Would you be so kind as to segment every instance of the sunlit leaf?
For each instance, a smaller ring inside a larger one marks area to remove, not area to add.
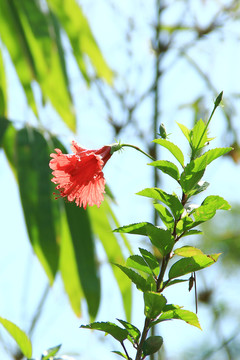
[[[143,222],[141,223],[137,223],[124,226],[114,230],[116,232],[134,234],[148,236],[153,245],[156,246],[163,256],[170,252],[174,243],[174,240],[169,230],[165,230],[153,225],[153,224],[147,222]]]
[[[211,255],[199,254],[201,255],[197,255],[189,257],[184,258],[179,260],[173,264],[169,271],[169,279],[171,279],[179,277],[186,274],[201,270],[215,263],[220,255],[221,254],[215,254]]]
[[[127,330],[130,337],[133,339],[134,343],[138,343],[139,338],[140,340],[141,333],[139,329],[132,324],[123,320],[117,319]]]
[[[177,123],[181,130],[183,134],[184,134],[190,144],[190,135],[191,131],[184,125],[180,123]]]
[[[184,156],[182,152],[178,146],[171,142],[165,139],[157,139],[152,141],[168,149],[179,162],[182,166],[183,168],[184,166]]]
[[[158,261],[152,253],[145,249],[139,248],[139,250],[146,263],[147,263],[150,269],[154,271],[155,269],[159,268],[159,263]]]
[[[4,318],[0,317],[0,323],[17,343],[21,351],[27,358],[31,358],[32,354],[32,347],[31,342],[27,335],[26,335],[24,331],[23,331],[16,325],[10,321]]]
[[[59,345],[54,347],[47,349],[49,350],[44,351],[42,356],[41,359],[42,360],[49,360],[50,358],[51,357],[52,357],[57,354],[61,347],[61,345]]]
[[[185,257],[191,257],[197,255],[202,255],[203,253],[200,249],[190,246],[184,246],[180,248],[174,250],[174,254],[177,255]]]
[[[161,294],[160,293],[147,291],[147,292],[144,293],[144,302],[145,306],[144,307],[144,313],[147,318],[152,319],[156,318],[162,311],[167,301],[165,297]]]
[[[178,180],[180,176],[179,173],[179,171],[176,165],[173,163],[169,161],[165,160],[159,160],[151,163],[148,165],[151,165],[155,167],[165,173],[172,177],[173,179]]]
[[[229,210],[231,207],[226,200],[219,196],[209,196],[202,202],[201,206],[193,210],[193,215],[196,223],[199,224],[206,221],[211,219],[215,214],[217,210]]]
[[[172,215],[168,210],[166,207],[161,204],[156,203],[155,205],[154,203],[154,207],[157,211],[159,216],[163,222],[166,226],[168,230],[172,231],[174,227],[175,221],[174,223],[174,219]]]
[[[152,198],[153,199],[162,202],[169,207],[172,213],[176,220],[178,220],[184,210],[183,206],[176,195],[172,195],[165,192],[161,189],[157,188],[147,188],[137,193],[139,195]]]
[[[52,10],[58,18],[70,41],[73,51],[75,57],[79,67],[84,77],[88,80],[89,78],[86,67],[84,57],[86,54],[89,57],[95,69],[97,76],[104,79],[111,84],[113,75],[111,71],[103,57],[95,40],[87,20],[78,4],[75,0],[69,0],[66,2],[62,2],[62,0],[47,0],[48,4]]]
[[[113,221],[111,214],[109,210],[109,205],[106,200],[102,203],[100,208],[94,207],[89,208],[89,213],[94,233],[101,242],[106,253],[109,262],[112,267],[113,273],[115,277],[119,287],[122,297],[124,308],[126,315],[128,321],[131,317],[131,285],[129,281],[126,277],[122,276],[122,273],[116,268],[115,263],[121,264],[125,264],[125,259],[123,253],[115,235],[112,231],[112,227],[110,221],[111,220]]]
[[[158,319],[151,324],[151,326],[153,326],[163,321],[174,319],[177,319],[182,320],[189,324],[198,328],[201,330],[201,327],[198,319],[196,314],[190,311],[182,309],[175,307],[177,308],[172,309],[162,313]]]
[[[201,119],[199,120],[198,120],[191,131],[190,135],[191,139],[191,143],[192,151],[194,152],[204,147],[204,146],[208,140],[206,128],[206,124],[204,123],[202,119]]]
[[[145,261],[141,256],[137,255],[132,255],[127,259],[126,264],[126,266],[130,267],[137,270],[144,272],[148,274],[152,274],[152,272],[151,270]]]
[[[4,66],[2,55],[1,48],[0,49],[0,116],[7,116],[7,85]],[[0,144],[1,142],[1,127],[0,129]],[[1,123],[1,118],[0,121]]]
[[[112,353],[114,353],[128,360],[129,360],[127,356],[121,352],[119,351],[112,351]]]
[[[113,323],[109,322],[95,322],[88,325],[81,325],[80,328],[93,329],[94,329],[105,332],[106,334],[110,334],[112,336],[117,340],[120,342],[122,342],[126,339],[128,335],[128,331],[127,330],[120,327]]]
[[[148,285],[146,280],[141,275],[129,268],[125,266],[118,264],[114,264],[123,271],[132,282],[136,285],[138,289],[144,292],[150,289],[150,288]]]

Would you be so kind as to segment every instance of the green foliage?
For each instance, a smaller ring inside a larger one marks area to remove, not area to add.
[[[59,345],[54,347],[47,349],[49,350],[44,351],[43,356],[42,354],[41,360],[47,360],[54,357],[57,354],[61,347],[61,345]]]
[[[104,332],[111,335],[112,336],[117,340],[120,342],[123,342],[128,337],[128,333],[127,329],[124,329],[120,327],[113,323],[109,322],[95,322],[88,325],[82,325],[79,327],[83,328],[90,329],[96,329]]]
[[[208,188],[209,183],[201,180],[208,165],[219,157],[231,151],[231,147],[211,149],[202,154],[203,149],[212,139],[208,137],[208,126],[214,112],[219,103],[219,98],[215,102],[213,111],[206,125],[201,119],[195,124],[192,130],[187,129],[183,124],[179,125],[189,144],[191,151],[189,162],[184,166],[184,155],[178,146],[167,140],[165,132],[160,133],[161,139],[154,140],[155,143],[168,149],[183,168],[182,174],[174,163],[167,160],[156,160],[149,164],[160,170],[175,179],[181,188],[180,196],[168,193],[158,188],[147,188],[139,192],[138,195],[152,198],[154,202],[154,207],[165,227],[163,228],[148,222],[135,223],[116,228],[115,232],[141,235],[148,237],[150,242],[158,251],[161,257],[160,263],[156,256],[149,251],[141,248],[139,250],[141,255],[131,255],[127,260],[125,265],[115,264],[137,287],[143,293],[145,321],[142,333],[131,324],[120,321],[129,332],[128,338],[136,350],[135,360],[140,360],[156,352],[162,347],[163,339],[159,336],[153,336],[147,337],[150,328],[164,321],[179,319],[200,329],[201,327],[196,314],[190,311],[183,309],[179,305],[168,304],[166,298],[162,294],[166,287],[173,286],[178,283],[189,281],[189,279],[181,279],[182,276],[199,271],[213,264],[217,261],[220,254],[205,255],[200,249],[188,245],[177,247],[182,237],[202,233],[196,227],[212,218],[218,210],[229,210],[230,206],[227,201],[219,196],[213,195],[207,196],[199,206],[191,204],[191,197],[203,192]],[[112,334],[112,327],[108,331],[106,325],[89,325],[88,328],[95,328]],[[120,341],[125,353],[115,352],[128,360],[132,360],[121,341],[126,340],[122,336]],[[164,279],[168,270],[168,278]],[[180,255],[181,259],[176,260]]]
[[[32,347],[30,339],[28,337],[23,330],[22,330],[16,325],[12,322],[4,318],[0,317],[0,323],[11,336],[16,342],[19,347],[21,351],[27,358],[31,358],[32,354]]]

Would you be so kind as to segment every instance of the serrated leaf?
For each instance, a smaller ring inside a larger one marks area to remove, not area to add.
[[[179,171],[176,165],[173,163],[169,161],[165,160],[160,160],[150,163],[149,165],[153,166],[165,173],[172,177],[174,179],[178,181],[180,176],[179,173]]]
[[[157,140],[153,140],[153,142],[158,144],[168,149],[179,162],[183,168],[184,166],[184,156],[182,152],[178,146],[171,142],[165,139],[155,139]]]
[[[162,313],[158,319],[151,324],[151,326],[153,326],[163,321],[174,319],[177,319],[182,320],[189,324],[198,328],[201,330],[201,327],[198,319],[196,314],[190,311],[178,308],[174,308],[176,309],[169,310],[167,311]]]
[[[161,204],[156,203],[155,205],[154,203],[154,207],[157,211],[159,216],[163,222],[166,226],[169,231],[172,231],[174,227],[175,221],[174,223],[174,219],[172,215],[166,207]]]
[[[191,257],[197,255],[202,255],[203,253],[200,249],[190,246],[184,246],[180,248],[174,250],[174,254],[177,255],[185,257]]]
[[[165,297],[161,294],[156,292],[151,292],[149,291],[144,293],[144,305],[145,303],[144,309],[144,313],[147,318],[152,319],[156,318],[162,311],[167,301]]]
[[[144,341],[143,346],[143,352],[144,356],[150,355],[156,353],[161,347],[163,343],[163,338],[160,336],[150,336],[149,338]]]
[[[152,253],[145,249],[139,248],[139,250],[142,256],[148,265],[150,269],[154,271],[157,268],[159,268],[159,263],[158,261]]]
[[[42,356],[41,359],[42,360],[47,360],[51,357],[52,357],[57,354],[61,347],[61,343],[60,345],[47,349],[49,350],[44,351]]]
[[[0,317],[0,323],[16,342],[18,345],[21,351],[27,358],[31,358],[32,354],[32,347],[30,339],[28,337],[23,330],[22,330],[16,325],[12,322],[4,318]]]
[[[141,235],[148,236],[153,245],[157,247],[160,252],[163,256],[169,253],[171,250],[174,243],[174,240],[172,236],[170,231],[162,229],[153,225],[153,224],[147,222],[143,222],[141,223],[137,223],[124,226],[114,230],[116,232],[120,232]]]
[[[179,277],[185,275],[189,273],[195,272],[207,267],[215,263],[220,255],[221,254],[215,254],[211,255],[199,254],[201,255],[197,255],[190,257],[184,258],[179,260],[173,264],[169,271],[169,279],[171,279]]]
[[[184,134],[190,144],[190,133],[191,131],[184,125],[180,123],[177,123],[183,134]]]
[[[152,198],[152,199],[157,200],[162,202],[169,207],[175,219],[178,220],[181,215],[184,211],[184,207],[183,206],[176,195],[172,195],[165,192],[161,189],[157,188],[147,188],[137,193],[137,195],[139,195]]]
[[[124,266],[119,264],[114,264],[118,267],[127,275],[132,282],[136,285],[138,289],[144,292],[150,289],[150,288],[147,284],[147,282],[142,276],[131,269],[128,268]]]
[[[125,328],[128,332],[129,336],[134,340],[134,343],[138,343],[139,338],[140,340],[141,333],[139,329],[132,324],[123,320],[117,319]]]
[[[140,271],[144,272],[148,274],[152,274],[152,272],[150,268],[148,266],[145,261],[141,256],[137,255],[132,255],[127,259],[126,264],[126,266]]]
[[[204,146],[208,139],[207,136],[206,125],[201,118],[200,120],[198,120],[191,131],[190,135],[191,139],[191,145],[193,152],[194,152],[200,149]],[[201,142],[200,140],[201,138]]]
[[[105,333],[109,334],[114,337],[114,338],[120,342],[123,342],[128,336],[128,332],[127,330],[120,327],[113,323],[109,322],[95,322],[88,325],[81,325],[80,328],[93,329],[105,332]]]
[[[206,221],[211,219],[216,213],[217,210],[229,210],[231,207],[226,200],[219,196],[208,196],[202,203],[200,207],[194,209],[192,213],[194,217],[196,223],[199,224]]]

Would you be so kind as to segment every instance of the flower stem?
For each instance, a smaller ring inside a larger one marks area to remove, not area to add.
[[[121,148],[124,147],[129,147],[133,148],[138,151],[140,152],[152,160],[155,161],[155,159],[150,155],[145,152],[138,147],[134,145],[128,144],[121,144]]]

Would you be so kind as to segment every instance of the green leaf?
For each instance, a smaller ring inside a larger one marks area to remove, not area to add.
[[[174,250],[174,254],[177,255],[185,257],[191,257],[197,255],[202,255],[203,253],[200,249],[190,246],[184,246],[180,248]]]
[[[68,2],[62,2],[62,0],[47,0],[48,4],[58,18],[68,37],[70,42],[78,65],[85,79],[89,80],[85,63],[85,55],[89,57],[98,77],[105,79],[111,85],[113,74],[103,57],[90,28],[87,20],[78,4],[76,0],[68,0]]]
[[[181,259],[173,264],[169,271],[169,279],[171,279],[179,277],[183,275],[197,271],[198,271],[211,265],[215,263],[220,255],[221,254],[215,254],[211,255],[199,254],[201,255],[196,255],[194,256]]]
[[[162,229],[153,225],[153,224],[147,222],[143,222],[141,223],[137,223],[124,226],[114,230],[116,232],[120,232],[141,235],[148,236],[153,245],[157,247],[163,256],[169,253],[171,250],[174,243],[174,240],[172,236],[170,231]]]
[[[199,182],[199,183],[195,185],[191,191],[189,191],[188,195],[189,197],[194,196],[206,190],[210,184],[207,182]]]
[[[168,280],[163,282],[163,287],[165,288],[171,286],[175,284],[189,281],[189,279],[177,279],[170,281]]]
[[[204,147],[208,140],[206,128],[206,124],[204,123],[202,119],[198,120],[191,131],[190,135],[191,137],[191,145],[193,153],[194,153]]]
[[[183,134],[184,134],[190,144],[190,135],[191,131],[184,125],[180,123],[177,123],[181,130]]]
[[[144,309],[144,313],[147,318],[152,319],[156,318],[162,311],[167,301],[165,297],[161,294],[156,292],[151,292],[149,291],[144,293],[144,302],[145,306]]]
[[[16,159],[16,153],[15,149],[16,145],[16,138],[17,132],[14,126],[10,123],[4,133],[2,139],[2,145],[6,156],[12,171],[17,181]]]
[[[179,173],[179,171],[176,165],[173,163],[169,161],[163,160],[159,160],[151,163],[149,165],[153,166],[165,173],[172,177],[174,179],[178,181],[180,176]]]
[[[132,268],[146,273],[151,275],[152,273],[151,269],[148,266],[145,261],[141,256],[137,255],[131,255],[127,260],[126,262],[126,266]]]
[[[159,263],[155,256],[152,253],[145,249],[139,248],[139,250],[146,263],[147,263],[150,269],[154,271],[154,270],[159,268]]]
[[[43,356],[42,354],[41,360],[47,360],[51,358],[52,357],[57,354],[61,347],[61,343],[60,345],[47,349],[49,350],[44,351]]]
[[[7,85],[4,66],[2,55],[1,48],[0,49],[0,116],[7,116]],[[1,142],[1,129],[0,127],[0,144]],[[1,118],[0,121],[1,123]]]
[[[117,319],[127,330],[129,335],[134,341],[134,343],[138,343],[139,339],[140,339],[141,333],[139,329],[132,324],[123,320]]]
[[[11,124],[9,120],[5,118],[0,116],[0,148],[2,145],[2,141],[5,133],[9,125]],[[0,96],[1,98],[1,93]],[[0,101],[1,102],[1,99]],[[1,107],[0,108],[1,110]],[[1,106],[1,104],[0,105]]]
[[[23,2],[16,2],[5,0],[0,0],[0,35],[1,39],[5,45],[9,53],[27,98],[28,102],[32,109],[35,114],[37,114],[37,109],[31,85],[31,83],[37,75],[36,73],[35,64],[26,38],[26,34],[24,32],[19,14],[16,8],[16,4]]]
[[[49,161],[49,147],[44,137],[36,130],[32,128],[24,128],[17,132],[16,141],[15,153],[17,173],[19,185],[20,194],[29,237],[34,251],[42,265],[48,277],[51,284],[52,284],[58,268],[59,256],[59,241],[60,231],[58,227],[59,221],[55,216],[58,212],[58,208],[59,204],[52,198],[52,194],[54,186],[51,181],[50,170],[48,165]]]
[[[149,338],[144,341],[143,346],[143,352],[144,356],[150,355],[157,352],[161,347],[163,343],[163,338],[160,336],[150,336]]]
[[[4,318],[0,317],[0,322],[5,329],[17,343],[21,351],[27,358],[31,358],[32,354],[32,347],[31,342],[27,335],[26,335],[24,331],[23,331],[16,325],[10,321]]]
[[[100,208],[95,207],[95,206],[88,209],[94,233],[101,242],[106,253],[109,262],[112,267],[113,273],[118,284],[122,297],[124,308],[126,315],[127,320],[130,320],[131,316],[131,285],[127,278],[123,277],[114,264],[116,263],[123,264],[125,263],[125,259],[121,248],[114,233],[112,231],[112,227],[111,223],[114,221],[110,207],[106,199],[105,199]]]
[[[185,216],[177,222],[176,230],[176,234],[179,235],[183,235],[181,234],[187,231],[187,230],[192,228],[193,226],[194,228],[194,222],[191,218],[191,217],[187,215]]]
[[[153,140],[153,142],[158,144],[168,149],[179,162],[183,168],[184,166],[184,156],[182,152],[178,146],[169,141],[165,139],[155,139],[157,140]]]
[[[140,275],[131,269],[128,268],[124,266],[119,264],[114,264],[123,271],[129,278],[137,287],[140,290],[144,292],[148,290],[149,290],[150,287],[147,285],[147,281]]]
[[[147,188],[137,193],[137,195],[153,198],[154,200],[158,200],[162,202],[169,207],[172,213],[176,220],[178,220],[181,215],[184,211],[184,207],[183,206],[176,195],[171,195],[158,188]]]
[[[96,317],[100,301],[100,282],[96,260],[96,254],[95,252],[93,235],[88,211],[78,207],[74,204],[65,202],[65,206],[67,217],[68,226],[71,234],[72,244],[74,254],[77,267],[77,274],[74,276],[79,276],[82,289],[88,305],[88,311],[92,319]],[[66,254],[61,254],[61,261],[65,261],[69,265],[69,260],[66,256]]]
[[[166,226],[169,231],[172,231],[174,227],[175,222],[173,217],[167,208],[161,204],[156,203],[155,205],[154,203],[154,208],[157,210],[158,214],[163,222]]]
[[[112,351],[112,353],[114,353],[124,358],[129,360],[126,355],[118,351]],[[131,359],[130,358],[130,360],[131,360]]]
[[[120,327],[113,323],[109,322],[95,322],[88,325],[81,325],[80,328],[93,329],[99,330],[111,335],[112,336],[117,340],[120,342],[123,342],[128,336],[128,332],[127,330]]]
[[[229,210],[231,207],[226,200],[219,196],[209,196],[202,202],[201,206],[193,210],[192,213],[194,217],[196,223],[199,224],[206,221],[211,219],[216,213],[217,210]]]
[[[198,319],[196,314],[190,311],[182,309],[175,307],[177,308],[172,309],[162,313],[158,319],[151,324],[151,326],[153,326],[163,321],[174,319],[177,319],[182,320],[189,324],[198,328],[201,330],[201,327]]]

